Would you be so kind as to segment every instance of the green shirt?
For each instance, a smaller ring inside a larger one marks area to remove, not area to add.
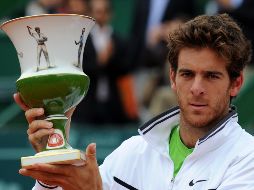
[[[174,165],[174,177],[176,176],[180,169],[185,159],[188,155],[192,153],[193,149],[194,148],[189,148],[184,145],[180,137],[179,126],[177,126],[172,129],[172,130],[169,141],[169,152],[170,156],[173,161]]]

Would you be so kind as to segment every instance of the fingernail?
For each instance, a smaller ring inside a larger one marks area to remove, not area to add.
[[[91,144],[94,149],[96,149],[96,143],[93,143]]]
[[[49,122],[48,121],[47,126],[48,128],[52,128],[53,127],[53,123]]]
[[[54,131],[54,129],[52,128],[48,130],[50,131],[48,132],[53,133]]]
[[[26,170],[27,169],[23,169],[23,168],[19,170],[20,175],[21,174],[25,172]]]
[[[38,111],[39,114],[43,114],[44,113],[44,109],[43,108],[39,108]]]

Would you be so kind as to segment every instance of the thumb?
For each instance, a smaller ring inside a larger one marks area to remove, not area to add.
[[[84,154],[86,154],[86,158],[88,162],[95,162],[97,165],[96,152],[96,143],[92,143],[88,145],[86,149],[86,153]]]

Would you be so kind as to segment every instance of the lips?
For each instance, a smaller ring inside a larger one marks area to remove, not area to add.
[[[192,109],[197,110],[201,110],[207,107],[207,104],[203,103],[191,103],[189,104]]]
[[[207,106],[207,104],[195,103],[190,103],[191,106],[195,106],[200,107]]]

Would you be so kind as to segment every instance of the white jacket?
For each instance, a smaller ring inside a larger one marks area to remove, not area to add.
[[[237,114],[234,110],[230,110],[229,114],[221,121],[220,121],[208,135],[198,140],[192,153],[185,160],[178,174],[173,179],[173,163],[169,155],[169,142],[168,140],[172,127],[179,123],[179,108],[176,107],[156,117],[142,126],[139,130],[140,136],[135,136],[125,141],[112,153],[108,156],[100,167],[100,171],[103,181],[103,190],[174,190],[254,190],[254,138],[242,129],[237,122]],[[37,190],[45,190],[37,182]]]

